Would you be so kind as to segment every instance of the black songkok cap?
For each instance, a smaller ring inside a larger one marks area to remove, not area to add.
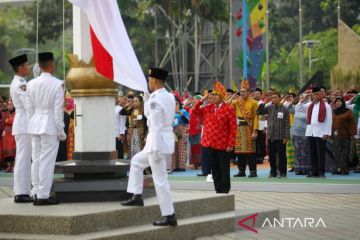
[[[322,90],[320,88],[315,86],[315,87],[312,88],[312,93],[319,92]]]
[[[150,69],[149,67],[149,72],[148,77],[152,77],[160,80],[165,81],[168,75],[168,72],[165,70],[164,69],[151,67]]]
[[[27,62],[28,61],[27,56],[28,55],[24,54],[13,58],[9,60],[10,65],[14,68],[19,66]]]
[[[39,53],[38,56],[38,60],[41,61],[45,61],[54,60],[54,56],[52,52],[41,52],[43,53]]]
[[[233,90],[229,88],[229,89],[226,90],[227,93],[232,93],[233,95],[234,91],[235,90]]]

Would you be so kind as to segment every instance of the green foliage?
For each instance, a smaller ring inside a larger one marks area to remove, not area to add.
[[[9,83],[12,78],[12,70],[8,63],[8,59],[16,55],[16,51],[21,48],[27,46],[28,42],[24,35],[24,31],[28,30],[26,21],[23,19],[24,13],[24,8],[7,7],[1,9],[0,20],[0,70],[2,73],[0,76],[0,83]]]
[[[55,40],[59,38],[62,32],[63,26],[63,1],[53,0],[39,1],[39,43],[45,44],[47,40]],[[24,14],[22,17],[26,19],[28,26],[31,30],[26,33],[27,38],[32,42],[36,42],[37,15],[37,11],[36,0],[31,7],[24,8],[25,10]],[[72,26],[72,5],[69,1],[65,1],[65,26]]]
[[[338,60],[337,47],[337,29],[331,28],[323,32],[311,33],[305,36],[304,35],[304,40],[318,40],[322,41],[319,45],[315,45],[311,50],[311,60],[318,59],[312,63],[312,75],[317,71],[324,71],[325,86],[330,87],[330,75],[332,68],[336,65]],[[299,48],[297,43],[289,52],[285,47],[280,48],[278,56],[272,58],[270,66],[270,70],[271,82],[273,86],[278,88],[280,87],[284,88],[284,86],[291,87],[295,86],[299,88],[299,64]],[[304,59],[304,78],[307,79],[311,78],[309,71],[309,49],[305,47],[303,55]]]

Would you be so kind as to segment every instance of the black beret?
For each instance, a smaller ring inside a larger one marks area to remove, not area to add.
[[[318,87],[316,86],[312,88],[312,93],[319,92],[322,90]]]
[[[54,56],[52,52],[41,52],[43,53],[39,53],[38,56],[38,60],[41,61],[45,61],[54,60]]]
[[[168,75],[168,72],[166,70],[159,68],[151,67],[149,68],[149,72],[148,76],[151,77],[161,80],[165,81]]]
[[[19,66],[27,62],[28,61],[27,56],[28,55],[24,54],[13,58],[9,60],[9,64],[14,68]]]

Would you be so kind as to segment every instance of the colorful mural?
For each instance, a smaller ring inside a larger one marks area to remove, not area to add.
[[[261,81],[265,81],[266,66],[265,62],[266,56],[265,45],[266,29],[265,25],[266,9],[266,0],[245,0],[245,9],[248,10],[243,12],[243,6],[237,11],[236,18],[236,26],[237,28],[235,33],[237,37],[242,38],[243,30],[243,17],[246,16],[246,27],[247,31],[246,42],[246,51],[247,61],[245,62],[248,66],[244,66],[243,58],[244,54],[242,50],[238,55],[236,61],[236,65],[240,68],[246,70],[245,72],[250,83],[250,87],[254,89],[257,85],[261,85]]]

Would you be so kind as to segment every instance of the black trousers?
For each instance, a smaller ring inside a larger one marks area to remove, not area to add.
[[[285,176],[286,176],[287,172],[287,167],[286,148],[286,144],[283,144],[283,140],[276,140],[272,141],[270,139],[268,143],[269,151],[269,156],[270,166],[271,168],[270,175],[275,176],[277,176],[278,170],[280,175]],[[277,155],[279,161],[277,167]]]
[[[336,163],[335,161],[335,166],[333,166],[333,170],[343,172],[349,172],[349,167],[348,167],[350,148],[351,140],[347,139],[336,139],[336,137],[333,141],[333,150],[335,157]]]
[[[121,140],[118,140],[116,137],[116,148],[118,155],[118,159],[123,159],[124,157],[124,151],[123,142],[122,144]]]
[[[256,139],[256,156],[258,163],[261,162],[263,162],[263,160],[266,155],[266,136],[264,132],[259,130],[258,133],[258,135]]]
[[[202,145],[201,150],[201,162],[202,174],[210,174],[211,172],[212,167],[211,164],[212,164],[211,159],[212,150],[208,147],[203,147]]]
[[[257,171],[256,154],[254,153],[252,154],[237,154],[237,163],[240,175],[241,174],[245,174],[246,168],[246,164],[250,165],[249,166],[250,173],[254,173],[254,175]]]
[[[326,145],[326,141],[321,138],[317,137],[307,137],[307,138],[309,142],[311,159],[311,173],[312,175],[316,175],[323,176],[325,173],[325,159]]]
[[[212,174],[214,182],[214,186],[217,193],[228,193],[230,190],[231,185],[230,182],[230,153],[229,153],[224,150],[218,150],[210,148],[211,154],[211,158],[210,158],[212,169]]]

